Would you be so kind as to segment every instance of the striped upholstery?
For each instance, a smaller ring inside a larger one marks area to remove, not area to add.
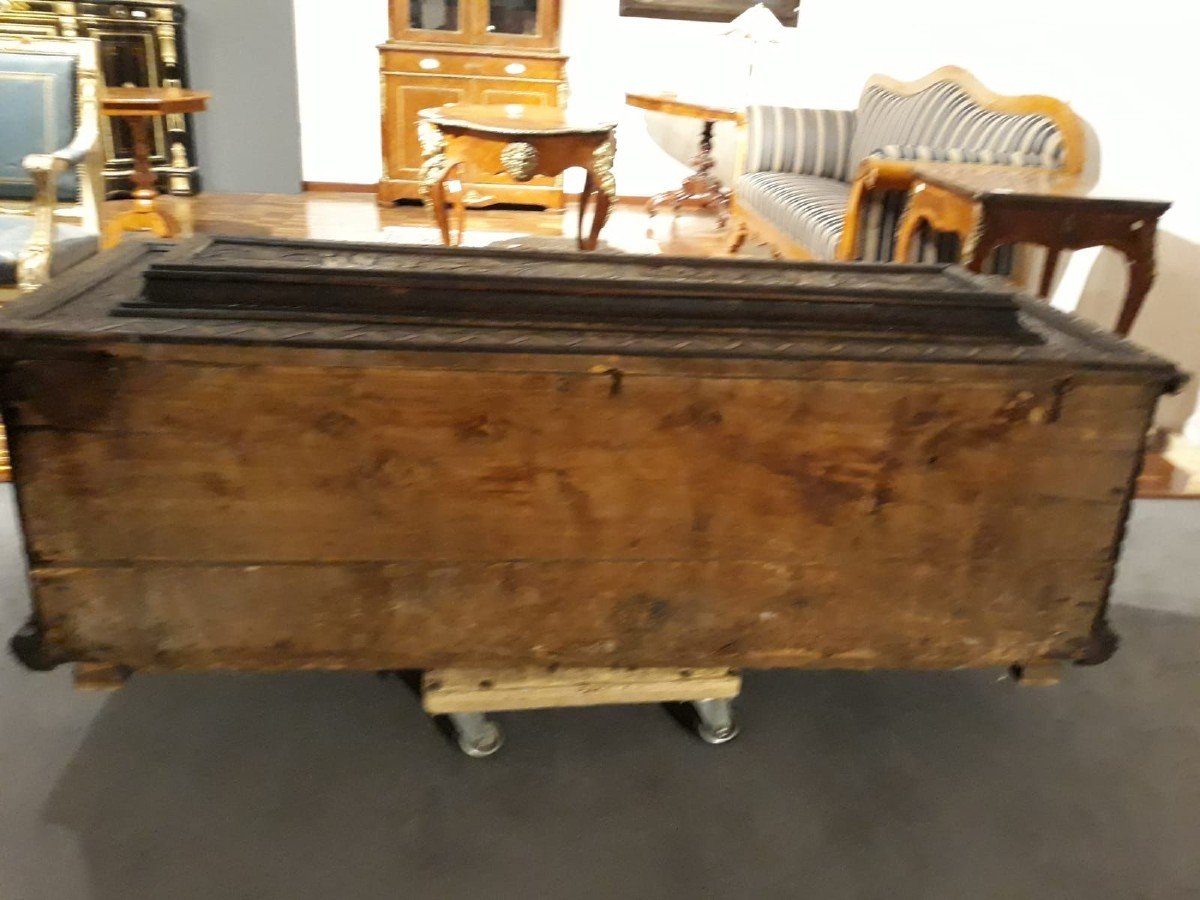
[[[1041,156],[1018,152],[990,150],[965,150],[954,148],[935,148],[923,145],[889,145],[873,152],[868,158],[908,161],[962,163],[987,165],[1044,167]]]
[[[810,175],[772,172],[752,172],[737,179],[734,190],[739,204],[765,219],[786,235],[804,246],[818,259],[833,259],[841,237],[851,189],[847,182]]]
[[[995,113],[986,109],[953,81],[940,81],[912,95],[901,95],[879,84],[866,87],[857,111],[811,110],[759,105],[749,108],[746,172],[735,184],[737,203],[760,216],[819,259],[833,259],[840,241],[853,179],[862,160],[872,158],[911,161],[953,162],[1057,168],[1063,164],[1063,137],[1056,123],[1044,115]],[[875,191],[865,200],[858,258],[872,262],[892,260],[896,232],[907,199],[903,191]],[[920,245],[921,259],[958,260],[958,240],[953,236],[922,235]],[[1012,254],[997,253],[997,271],[1007,271]]]
[[[1003,114],[986,110],[961,87],[951,81],[941,81],[913,95],[897,94],[880,85],[867,86],[860,101],[854,138],[851,145],[850,158],[858,162],[885,148],[924,147],[939,150],[950,148],[967,153],[1018,154],[1032,164],[1052,168],[1061,167],[1063,159],[1062,135],[1055,123],[1045,116]]]
[[[746,172],[778,172],[830,178],[845,181],[851,176],[849,151],[855,127],[854,111],[801,109],[758,105],[748,109],[749,135],[746,166]]]

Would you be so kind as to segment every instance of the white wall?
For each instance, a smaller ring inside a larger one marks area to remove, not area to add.
[[[755,100],[845,108],[854,106],[864,80],[875,71],[912,79],[946,63],[962,65],[999,93],[1046,93],[1068,100],[1096,131],[1102,147],[1101,191],[1174,200],[1175,206],[1164,219],[1158,281],[1134,338],[1200,371],[1200,305],[1193,286],[1200,283],[1200,189],[1191,177],[1193,149],[1200,146],[1200,126],[1194,113],[1200,6],[1180,0],[1011,0],[998,4],[940,0],[803,0],[799,26],[785,45],[762,52],[753,90]],[[695,141],[696,123],[647,115],[623,105],[624,90],[646,88],[721,98],[746,96],[746,51],[722,38],[723,25],[618,17],[618,0],[564,0],[563,48],[571,57],[569,72],[573,104],[593,115],[619,121],[618,186],[623,195],[647,195],[677,185]],[[372,183],[380,174],[379,99],[375,45],[386,39],[386,0],[340,0],[332,17],[328,0],[295,0],[305,180]],[[1106,251],[1075,254],[1054,301],[1107,322],[1124,288],[1122,267]],[[1195,407],[1195,388],[1186,397],[1167,403],[1164,423],[1181,427]],[[728,168],[731,143],[727,132],[719,136],[719,153]],[[1195,417],[1190,434],[1200,441],[1200,416]]]
[[[379,56],[376,47],[388,38],[387,0],[294,0],[304,181],[313,182],[374,183],[381,175]]]

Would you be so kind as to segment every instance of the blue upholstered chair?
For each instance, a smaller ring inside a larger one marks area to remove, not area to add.
[[[767,244],[777,255],[794,259],[892,261],[895,234],[917,163],[945,162],[1037,167],[1079,174],[1084,167],[1085,127],[1065,103],[1046,96],[1003,97],[992,93],[961,68],[945,67],[914,83],[902,83],[879,75],[868,81],[856,110],[820,110],[758,105],[749,109],[733,191],[733,231],[730,248],[734,253],[750,235]],[[957,259],[956,238],[949,241],[922,240],[922,258]]]
[[[94,40],[0,35],[0,287],[16,285],[25,290],[37,288],[56,274],[95,254],[99,247],[99,206],[103,189],[103,159],[99,128],[97,44]]]

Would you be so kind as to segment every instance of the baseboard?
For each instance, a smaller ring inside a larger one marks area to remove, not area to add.
[[[302,191],[308,193],[367,193],[374,194],[377,190],[377,183],[310,182],[305,180],[302,184]]]

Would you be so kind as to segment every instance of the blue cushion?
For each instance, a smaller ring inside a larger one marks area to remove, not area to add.
[[[76,130],[76,60],[74,56],[33,53],[0,52],[0,199],[30,200],[33,196],[32,179],[22,165],[24,157],[32,153],[52,153],[65,147],[71,142]],[[72,170],[59,177],[58,185],[59,199],[70,201],[76,197],[78,179]]]
[[[54,224],[54,249],[51,274],[54,275],[66,270],[95,254],[99,248],[98,235],[77,226],[65,224]],[[0,284],[12,285],[16,283],[16,264],[19,255],[29,240],[32,232],[33,220],[27,216],[0,216]]]
[[[786,236],[805,247],[815,259],[833,260],[842,234],[851,191],[851,184],[830,178],[774,172],[758,172],[741,176],[736,182],[734,191],[737,203],[765,219]]]

